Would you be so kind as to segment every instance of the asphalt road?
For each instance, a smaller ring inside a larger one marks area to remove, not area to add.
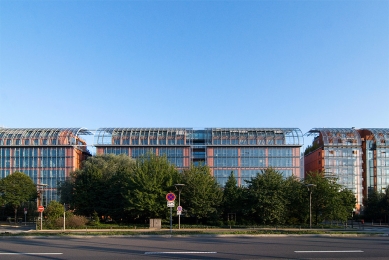
[[[181,237],[159,236],[131,237],[74,237],[0,237],[0,259],[112,259],[116,260],[121,259],[389,259],[389,238],[380,236],[370,237],[350,237],[282,236],[263,237],[249,236],[185,236]]]

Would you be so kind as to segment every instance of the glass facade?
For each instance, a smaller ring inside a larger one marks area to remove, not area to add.
[[[368,193],[374,190],[380,193],[384,193],[389,184],[389,128],[369,128],[367,129],[360,129],[359,131],[365,142],[363,146],[365,157],[364,167],[365,171],[366,184],[368,192],[364,194],[368,197]]]
[[[322,171],[324,175],[330,178],[332,177],[337,179],[337,183],[350,190],[355,194],[358,209],[362,206],[363,200],[362,155],[362,142],[359,133],[354,128],[314,128],[309,131],[309,134],[316,136],[315,140],[319,141],[323,151],[323,157],[318,158],[324,162],[319,161],[322,165]]]
[[[169,161],[181,169],[189,168],[191,164],[197,165],[203,163],[209,166],[212,173],[220,184],[224,185],[230,174],[234,172],[239,184],[246,185],[245,181],[255,176],[263,169],[272,167],[281,172],[287,177],[293,175],[300,177],[300,148],[304,142],[301,130],[294,128],[208,128],[198,130],[187,128],[102,128],[97,130],[95,137],[95,144],[98,154],[112,153],[119,154],[123,153],[136,158],[148,152],[166,156]]]
[[[45,206],[50,200],[58,200],[57,191],[57,186],[59,182],[64,181],[71,171],[73,171],[80,166],[82,160],[91,154],[86,150],[86,143],[79,136],[93,133],[81,128],[54,128],[45,129],[41,128],[33,129],[14,129],[0,128],[0,178],[4,178],[16,171],[22,172],[29,176],[37,185],[46,184],[43,197]]]

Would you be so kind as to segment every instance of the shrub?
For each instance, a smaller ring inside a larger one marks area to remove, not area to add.
[[[80,216],[74,215],[67,219],[66,224],[67,227],[70,228],[80,228],[85,226],[88,221],[84,216]]]
[[[85,227],[85,226],[88,221],[84,216],[72,215],[66,218],[65,228],[71,228],[69,229],[76,228],[80,228]],[[58,218],[55,223],[56,227],[59,228],[63,227],[63,218]]]

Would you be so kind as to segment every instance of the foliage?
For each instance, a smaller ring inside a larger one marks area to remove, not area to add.
[[[248,208],[248,213],[256,222],[266,224],[281,224],[285,223],[285,219],[287,214],[286,210],[287,200],[284,192],[285,184],[282,173],[270,168],[269,169],[263,170],[254,178],[247,182],[248,184],[247,199],[251,204],[251,208]]]
[[[17,221],[17,209],[23,204],[21,203],[27,202],[33,200],[37,198],[37,192],[36,187],[31,178],[25,174],[21,172],[15,172],[0,180],[0,189],[1,199],[4,204],[10,205],[14,209],[15,217],[15,224]]]
[[[297,177],[291,176],[285,180],[285,185],[284,189],[285,195],[287,201],[286,208],[287,214],[286,219],[286,223],[291,224],[304,223],[308,223],[309,219],[309,196],[307,192],[307,188],[304,185],[302,181],[300,181]]]
[[[354,207],[356,202],[355,197],[352,192],[345,189],[332,178],[326,178],[321,174],[317,172],[310,172],[307,176],[304,182],[307,184],[314,184],[315,186],[311,188],[312,190],[312,207],[313,217],[315,220],[316,224],[326,219],[328,220],[332,220],[336,219],[341,220],[347,220],[347,216],[351,216]]]
[[[60,186],[60,190],[61,194],[67,194],[67,196],[61,198],[61,202],[70,204],[75,210],[77,214],[89,216],[96,212],[100,215],[110,216],[118,219],[123,217],[123,209],[125,205],[124,195],[128,192],[125,181],[132,172],[135,164],[132,159],[125,155],[113,155],[100,155],[88,158],[84,163],[82,168],[72,173],[71,180]],[[67,199],[72,201],[63,201]]]
[[[60,198],[60,203],[68,205],[72,208],[74,208],[74,205],[69,205],[74,202],[73,196],[74,180],[73,178],[67,178],[65,181],[58,183],[57,188],[58,194]]]
[[[316,142],[315,141],[311,144],[313,145],[308,145],[305,150],[304,153],[304,155],[306,155],[314,151],[320,147],[320,145]]]
[[[364,215],[365,218],[373,221],[376,220],[387,220],[389,213],[389,186],[385,189],[385,193],[380,193],[374,190],[369,193],[368,198],[365,202],[365,206]]]
[[[166,157],[159,157],[153,154],[147,154],[139,158],[138,158],[132,172],[128,177],[127,184],[127,194],[124,196],[128,203],[127,210],[129,210],[132,216],[143,219],[150,218],[167,218],[168,212],[166,205],[166,194],[174,190],[175,189],[174,184],[178,183],[179,178],[179,174],[176,168],[168,161]]]
[[[85,227],[88,222],[88,220],[83,216],[75,215],[69,212],[69,214],[66,214],[65,223],[65,228],[68,229],[74,229],[81,228]],[[58,228],[59,228],[63,227],[63,217],[56,219],[55,223],[55,227]]]
[[[235,177],[233,172],[232,171],[225,185],[223,192],[222,208],[224,219],[229,221],[230,224],[237,219],[241,219],[242,215],[243,206],[242,204],[243,192],[243,188],[237,186],[237,181]],[[230,217],[229,214],[234,214],[234,217],[230,215]]]
[[[317,173],[310,173],[303,182],[294,177],[284,178],[282,173],[270,168],[263,170],[255,177],[247,181],[248,187],[238,187],[236,178],[232,172],[223,190],[211,175],[209,167],[204,165],[192,166],[181,173],[168,160],[165,156],[160,157],[150,153],[134,160],[125,155],[111,155],[95,156],[88,159],[80,170],[73,172],[70,179],[60,185],[62,203],[70,204],[76,214],[111,220],[115,223],[131,222],[147,224],[149,218],[161,218],[166,222],[169,217],[169,211],[166,205],[166,194],[175,190],[174,184],[179,183],[185,184],[181,194],[181,201],[184,211],[185,222],[196,221],[204,221],[215,223],[221,223],[229,219],[229,224],[235,224],[231,220],[244,224],[252,224],[273,225],[305,223],[309,221],[309,196],[312,191],[312,204],[313,218],[317,224],[324,220],[348,220],[355,205],[355,198],[351,191],[346,190],[333,179],[328,179]],[[305,184],[315,184],[309,191]],[[230,220],[228,213],[233,213],[234,217]]]
[[[185,188],[183,190],[181,198],[182,203],[185,214],[196,218],[196,221],[200,219],[210,217],[214,217],[218,214],[217,210],[220,205],[222,201],[222,191],[220,187],[217,183],[215,179],[210,173],[209,167],[204,165],[196,166],[192,165],[190,168],[183,171],[181,183],[185,184]]]
[[[64,210],[64,206],[58,202],[56,201],[51,201],[47,207],[44,212],[44,216],[46,217],[46,225],[50,227],[55,224],[56,220],[59,218],[63,217]]]

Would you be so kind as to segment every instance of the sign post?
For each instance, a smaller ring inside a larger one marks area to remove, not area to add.
[[[174,201],[176,197],[175,194],[170,192],[166,196],[167,202],[167,206],[170,207],[170,233],[172,233],[172,209],[174,206]]]
[[[43,220],[43,214],[44,208],[42,205],[38,207],[38,212],[40,212],[40,230],[42,230]]]
[[[27,210],[28,209],[24,208],[25,222],[25,227],[26,225],[26,220]]]
[[[66,205],[64,202],[64,206],[63,221],[63,228],[64,232],[66,228],[66,219],[65,221],[66,215]]]
[[[179,217],[179,219],[182,212],[182,206],[178,206],[177,209],[177,214]],[[180,228],[180,220],[179,222],[179,230]]]

